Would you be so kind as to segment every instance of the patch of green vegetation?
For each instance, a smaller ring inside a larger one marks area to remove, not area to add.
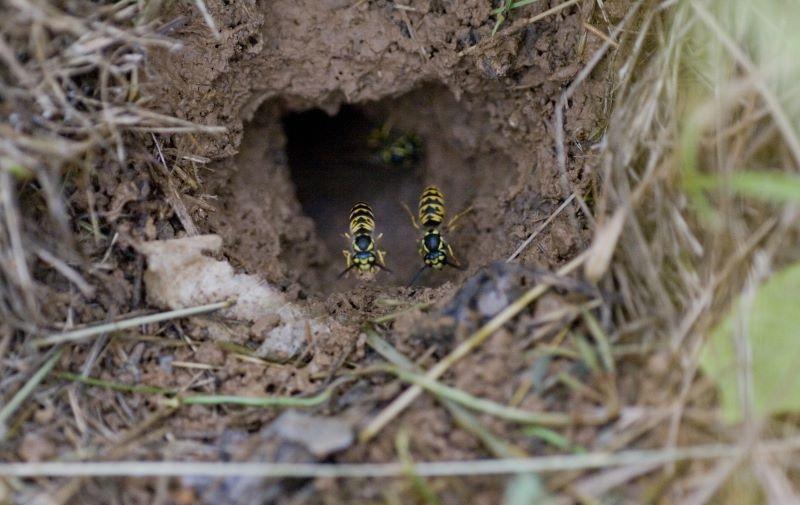
[[[732,423],[740,421],[751,405],[757,417],[800,410],[800,320],[800,311],[797,304],[800,299],[800,261],[774,275],[756,290],[751,299],[745,295],[736,301],[725,318],[714,330],[704,349],[700,362],[703,370],[717,382],[720,391],[722,412],[725,420]]]
[[[557,503],[553,497],[549,492],[539,476],[535,474],[519,474],[509,479],[505,492],[503,505],[549,505]]]
[[[749,218],[731,206],[717,208],[717,202],[735,198],[748,208],[751,216],[787,215],[785,206],[800,203],[800,178],[795,167],[800,161],[800,142],[798,135],[800,108],[796,83],[800,80],[800,62],[794,57],[800,49],[800,33],[795,28],[800,21],[800,8],[796,2],[784,0],[716,0],[703,5],[688,4],[694,20],[689,61],[684,62],[692,77],[686,83],[681,122],[680,155],[682,185],[695,209],[701,226],[741,242],[733,230],[749,228]],[[796,309],[800,293],[800,262],[779,264],[770,257],[766,266],[752,260],[750,282],[712,331],[699,359],[703,371],[718,383],[723,419],[734,424],[747,415],[761,417],[800,410],[800,312]],[[762,141],[757,133],[766,129],[771,136]]]

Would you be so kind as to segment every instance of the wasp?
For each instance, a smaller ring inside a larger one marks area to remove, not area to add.
[[[402,204],[410,216],[415,228],[424,230],[419,246],[419,252],[423,260],[424,264],[414,276],[409,284],[411,286],[428,267],[440,270],[446,265],[461,270],[465,270],[455,257],[452,248],[443,236],[441,231],[445,218],[445,198],[441,190],[435,186],[428,186],[421,194],[418,209],[418,222],[406,204]],[[450,229],[459,218],[472,209],[468,208],[455,216],[444,226],[445,230]]]
[[[351,250],[342,250],[346,260],[346,268],[339,274],[340,278],[352,269],[355,269],[360,276],[374,274],[379,268],[391,272],[385,265],[385,252],[376,247],[376,240],[380,239],[381,235],[374,239],[373,235],[375,226],[374,215],[370,205],[359,201],[352,207],[349,217],[349,226],[350,234],[345,234],[346,238],[351,241]]]
[[[368,145],[373,149],[377,150],[377,155],[382,164],[408,167],[418,162],[422,158],[423,144],[421,138],[417,135],[413,133],[402,133],[398,135],[392,128],[390,123],[388,122],[370,132],[368,139]]]

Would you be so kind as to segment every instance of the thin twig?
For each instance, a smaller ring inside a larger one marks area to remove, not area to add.
[[[35,247],[35,254],[43,261],[48,264],[76,286],[83,296],[89,299],[93,298],[96,289],[90,284],[73,268],[47,250],[41,247]]]
[[[11,178],[10,172],[6,170],[0,170],[0,208],[5,219],[5,226],[10,244],[10,252],[13,257],[13,263],[16,282],[24,298],[28,310],[33,314],[38,313],[38,306],[34,297],[33,278],[27,263],[27,257],[24,250],[21,229],[21,224]]]
[[[512,253],[506,261],[507,263],[512,261],[543,231],[569,204],[575,197],[575,193],[572,193],[533,233]]]
[[[372,320],[373,323],[380,324],[391,321],[403,314],[410,311],[420,309],[424,309],[429,307],[433,304],[430,302],[422,302],[420,303],[413,304],[401,310],[390,313],[383,316],[380,316]]]
[[[166,181],[167,189],[167,199],[173,209],[181,222],[188,236],[198,236],[199,232],[193,221],[183,200],[173,181],[168,165],[162,151],[160,143],[155,134],[151,132],[151,136],[155,144],[163,169],[164,177]]]
[[[141,325],[153,323],[210,312],[228,307],[234,304],[236,300],[229,300],[193,307],[180,309],[108,323],[79,329],[63,333],[50,335],[32,342],[33,346],[38,348],[66,342],[72,342],[81,340],[104,333],[119,331]]]
[[[528,25],[534,23],[552,15],[566,8],[579,2],[581,0],[569,0],[561,4],[555,6],[543,12],[533,16],[527,19],[523,24]]]
[[[555,138],[557,162],[562,190],[565,196],[571,192],[566,166],[566,153],[564,135],[564,111],[569,100],[577,89],[589,76],[594,69],[598,65],[612,45],[609,41],[605,41],[594,54],[563,93],[556,104],[555,113]],[[644,0],[638,0],[630,9],[624,18],[615,28],[609,39],[616,39],[622,31],[624,26],[635,16]]]
[[[601,30],[587,22],[582,22],[585,29],[612,45],[615,48],[619,48],[619,44],[611,38]]]

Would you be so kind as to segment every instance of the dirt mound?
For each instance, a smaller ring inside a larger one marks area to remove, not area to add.
[[[165,109],[193,121],[226,125],[231,133],[226,138],[194,138],[187,151],[223,161],[210,167],[203,190],[217,197],[214,213],[200,212],[204,230],[222,234],[228,255],[244,267],[294,291],[329,292],[353,285],[333,281],[343,261],[340,255],[350,205],[363,199],[374,206],[395,276],[382,282],[403,285],[420,263],[410,236],[415,233],[398,202],[414,206],[423,185],[437,184],[445,191],[451,213],[473,206],[453,238],[457,253],[473,268],[507,256],[558,206],[566,191],[560,184],[551,141],[553,107],[565,84],[571,80],[600,41],[583,31],[580,20],[587,14],[571,8],[533,24],[520,26],[507,36],[490,38],[491,19],[485,2],[423,2],[406,11],[389,2],[271,2],[267,5],[240,3],[233,5],[211,4],[211,12],[223,25],[221,40],[211,39],[198,18],[171,33],[186,45],[184,51],[155,56],[152,64],[162,78],[154,84]],[[590,83],[572,98],[566,126],[570,152],[568,172],[573,186],[585,188],[586,160],[601,131],[605,86]],[[424,156],[419,166],[402,168],[375,165],[367,151],[368,131],[388,121],[399,130],[417,133],[424,142]],[[566,213],[522,255],[522,260],[551,268],[571,256],[585,239]],[[427,280],[435,284],[461,276],[450,272]],[[192,16],[189,6],[177,15]]]

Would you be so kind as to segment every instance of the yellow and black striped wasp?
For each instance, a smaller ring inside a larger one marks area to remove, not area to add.
[[[432,268],[440,270],[446,265],[461,270],[465,270],[455,257],[452,248],[443,236],[441,230],[445,217],[445,203],[444,194],[435,186],[428,186],[422,193],[418,208],[418,223],[408,206],[403,203],[404,207],[409,214],[415,228],[423,230],[423,235],[420,241],[419,252],[423,260],[424,264],[408,284],[412,285],[427,268]],[[443,229],[450,229],[457,220],[472,209],[468,208],[452,218]]]
[[[392,127],[389,121],[371,131],[367,142],[370,148],[376,151],[378,159],[385,165],[391,165],[409,167],[415,164],[422,158],[423,148],[423,144],[421,138],[414,133],[398,133]]]
[[[376,247],[376,242],[381,236],[373,238],[375,223],[373,211],[369,205],[359,201],[351,208],[349,219],[350,235],[345,234],[346,238],[351,241],[351,250],[342,250],[346,260],[346,268],[339,274],[340,278],[353,269],[361,276],[371,275],[382,269],[391,272],[385,265],[385,252]]]

